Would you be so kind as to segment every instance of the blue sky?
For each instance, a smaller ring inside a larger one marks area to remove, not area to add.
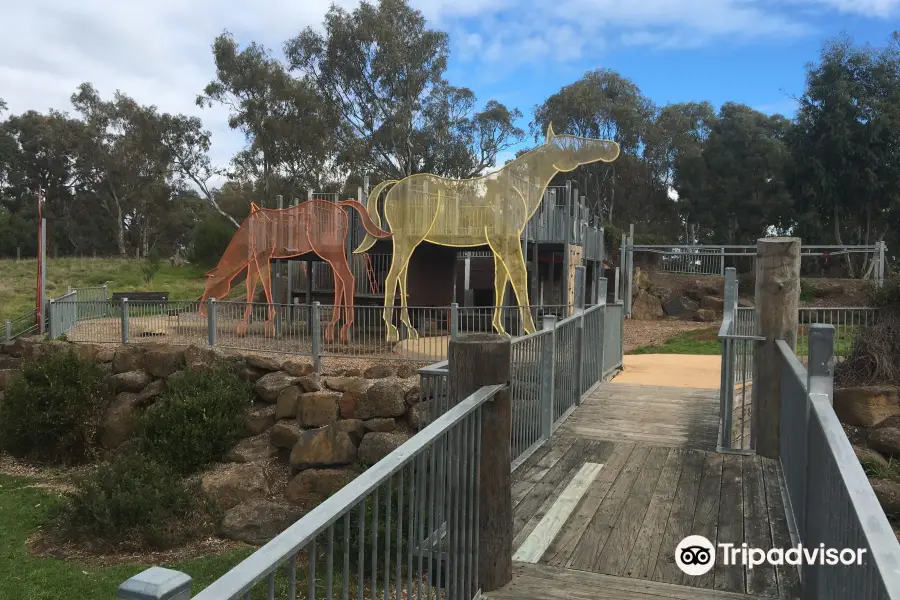
[[[731,99],[766,112],[792,113],[792,96],[803,92],[805,63],[816,60],[823,41],[846,32],[857,41],[884,45],[898,22],[899,0],[411,0],[432,25],[451,34],[452,53],[448,78],[452,83],[474,89],[481,103],[494,98],[525,113],[521,125],[526,128],[534,105],[593,68],[612,68],[633,80],[656,104],[706,99],[718,105]],[[254,39],[279,53],[283,42],[306,26],[320,27],[331,0],[130,0],[33,0],[5,5],[0,27],[0,95],[15,113],[31,109],[71,110],[69,97],[79,83],[89,80],[108,98],[118,89],[165,111],[200,115],[213,134],[212,160],[223,166],[243,143],[241,134],[228,130],[225,109],[198,109],[193,100],[215,73],[210,48],[213,38],[227,28],[243,43]],[[353,9],[359,0],[336,0],[344,8]]]

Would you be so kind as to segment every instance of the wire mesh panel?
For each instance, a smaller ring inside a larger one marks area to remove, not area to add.
[[[623,364],[623,340],[624,304],[611,304],[606,306],[606,314],[603,343],[604,350],[603,355],[603,376],[606,377],[616,370],[621,368]],[[588,341],[592,338],[586,338]]]
[[[132,301],[128,300],[128,343],[160,341],[175,345],[204,344],[208,337],[207,320],[200,315],[200,304],[195,301],[169,301],[165,302],[147,301]]]
[[[520,307],[511,305],[496,307],[486,306],[464,307],[458,307],[458,329],[459,333],[491,332],[495,331],[493,324],[496,316],[507,333],[516,336],[525,335]],[[530,313],[535,322],[545,315],[562,316],[567,307],[564,305],[549,305],[545,306],[528,306],[523,308]],[[496,315],[499,309],[499,316]]]
[[[578,367],[577,362],[580,358],[580,350],[577,346],[577,316],[559,322],[556,327],[554,357],[555,364],[554,377],[554,422],[560,421],[577,403],[580,397],[580,385],[578,379]]]
[[[833,325],[835,329],[835,357],[839,360],[849,357],[857,337],[865,327],[874,325],[878,314],[878,309],[869,307],[850,307],[820,308],[803,307],[799,308],[796,353],[802,361],[808,356],[809,348],[808,334],[810,325],[819,323]]]
[[[108,286],[102,286],[79,288],[71,289],[75,295],[74,300],[77,304],[77,321],[96,318],[105,318],[109,316],[104,310],[100,310],[107,306],[108,294]]]
[[[541,402],[542,376],[547,376],[542,371],[542,360],[553,338],[550,329],[512,340],[511,349],[511,457],[513,462],[541,440],[542,409]]]
[[[74,312],[78,317],[72,328],[66,334],[68,341],[91,343],[122,343],[122,303],[106,300],[96,300],[94,301],[79,301],[71,303],[75,305]],[[90,315],[82,320],[80,315]]]
[[[76,295],[73,291],[56,299],[51,299],[48,306],[49,334],[51,338],[57,338],[63,335],[67,335],[76,325],[78,318],[78,304],[75,300]]]
[[[581,394],[585,393],[595,384],[603,378],[603,354],[605,338],[604,324],[607,318],[606,305],[601,305],[586,309],[583,315],[584,322],[583,341]]]

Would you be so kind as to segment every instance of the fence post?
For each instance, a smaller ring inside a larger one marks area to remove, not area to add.
[[[127,345],[128,341],[128,309],[128,298],[124,297],[121,301],[121,325],[122,343]]]
[[[734,342],[727,338],[722,341],[723,346],[721,358],[720,381],[720,423],[721,431],[720,438],[721,448],[728,449],[732,448],[733,442],[732,438],[734,389],[734,373],[733,364]],[[736,269],[732,267],[725,270],[724,293],[723,320],[731,319],[733,324],[729,334],[734,331],[735,308],[737,301],[737,288]]]
[[[623,287],[626,316],[630,318],[632,314],[632,289],[634,273],[633,260],[633,251],[631,248],[633,245],[633,237],[629,236],[626,242],[626,260]]]
[[[600,376],[599,380],[602,381],[605,373],[605,333],[607,314],[607,294],[608,282],[606,278],[599,278],[598,285],[599,294],[598,305],[602,307],[602,316],[599,322],[598,334],[596,342],[598,346],[597,354],[600,366],[599,370]]]
[[[322,334],[321,325],[320,302],[316,301],[312,303],[311,320],[312,324],[311,331],[311,342],[313,365],[315,372],[321,372],[321,344]]]
[[[620,268],[616,266],[614,273],[614,303],[618,305],[620,298],[619,294],[620,288]]]
[[[584,390],[583,370],[585,350],[584,345],[584,312],[585,278],[586,274],[584,265],[575,267],[575,302],[574,309],[577,316],[575,344],[577,355],[575,359],[576,366],[575,379],[577,389],[576,406],[581,405],[581,397]]]
[[[554,419],[555,360],[555,332],[557,319],[556,315],[543,315],[542,320],[542,329],[551,332],[545,336],[541,354],[540,389],[542,436],[546,440],[552,436]]]
[[[801,242],[799,238],[774,237],[759,239],[757,245],[757,256],[755,304],[760,326],[760,334],[766,341],[759,342],[752,389],[753,414],[751,418],[756,427],[756,448],[759,455],[769,458],[780,458],[781,376],[781,355],[774,341],[783,339],[793,351],[796,345],[800,284]]]
[[[882,240],[879,244],[879,250],[878,269],[877,273],[878,279],[878,285],[879,287],[883,286],[885,274],[885,264],[886,242]]]
[[[457,302],[452,302],[450,309],[450,336],[451,340],[455,340],[458,338],[459,328],[459,306]]]
[[[511,376],[511,344],[509,338],[498,334],[462,334],[459,339],[450,341],[448,350],[450,401],[454,405],[485,385],[506,384],[505,388],[482,406],[480,445],[476,455],[479,461],[478,470],[476,520],[478,531],[475,543],[478,580],[482,592],[495,591],[512,580],[513,532],[513,516],[511,494],[511,403],[509,383]]]
[[[830,324],[810,324],[809,329],[809,349],[807,379],[807,393],[827,396],[830,404],[833,404],[833,377],[835,360],[834,359],[834,343],[835,327]]]
[[[725,269],[726,271],[725,262],[725,248],[721,246],[720,268],[720,273],[723,277],[725,274]]]
[[[216,297],[212,297],[207,300],[208,338],[208,342],[209,346],[216,346],[216,336],[217,332],[216,317]]]
[[[132,577],[118,587],[117,600],[189,600],[191,595],[192,578],[187,574],[177,571],[159,567],[151,567]]]
[[[12,324],[10,320],[5,320],[4,325],[5,334],[4,335],[5,342],[10,342],[12,339]]]
[[[55,339],[58,334],[58,320],[56,313],[55,299],[48,299],[48,306],[47,311],[49,324],[48,322],[49,335],[50,339]]]

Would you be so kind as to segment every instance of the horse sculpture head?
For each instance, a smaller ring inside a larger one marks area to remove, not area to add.
[[[620,151],[619,145],[615,142],[611,141],[580,137],[564,134],[555,134],[551,124],[548,128],[545,146],[545,150],[556,169],[561,172],[570,172],[579,166],[596,162],[612,162],[618,158]]]

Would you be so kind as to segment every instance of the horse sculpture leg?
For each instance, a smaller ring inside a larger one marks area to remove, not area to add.
[[[246,298],[246,303],[242,321],[237,324],[235,332],[237,336],[242,337],[248,332],[249,326],[249,320],[252,313],[253,305],[253,299],[259,278],[255,267],[255,263],[251,262],[247,267],[248,271],[246,279],[246,287],[247,291]]]
[[[385,298],[383,314],[383,319],[386,329],[386,341],[391,342],[399,341],[399,334],[397,329],[393,324],[393,310],[396,291],[398,288],[400,279],[406,268],[411,255],[415,247],[409,248],[404,247],[398,239],[394,239],[392,263],[385,281]],[[405,302],[405,298],[401,300],[401,307]]]
[[[259,278],[265,294],[267,305],[267,317],[265,323],[265,337],[275,337],[275,326],[274,322],[275,314],[275,310],[271,287],[271,273],[269,266],[268,255],[258,257],[255,263],[255,267],[259,274]]]
[[[345,255],[341,254],[332,260],[327,259],[334,273],[335,289],[335,310],[328,328],[329,333],[341,317],[341,305],[343,305],[344,317],[345,319],[340,331],[340,339],[341,343],[347,343],[349,338],[349,329],[353,322],[353,296],[355,280]]]
[[[507,252],[502,257],[508,273],[517,301],[524,330],[528,334],[534,333],[536,329],[531,313],[528,307],[527,269],[519,240],[507,240],[506,243],[498,244],[496,248],[504,248]]]
[[[503,324],[502,315],[502,308],[508,278],[508,274],[505,266],[496,253],[494,255],[494,266],[495,276],[494,280],[495,300],[495,306],[492,319],[492,324],[497,333],[504,335],[508,335]]]
[[[399,283],[401,302],[401,322],[407,327],[408,337],[410,339],[417,339],[420,337],[417,331],[412,324],[409,313],[408,306],[407,289],[408,261],[399,278]]]

